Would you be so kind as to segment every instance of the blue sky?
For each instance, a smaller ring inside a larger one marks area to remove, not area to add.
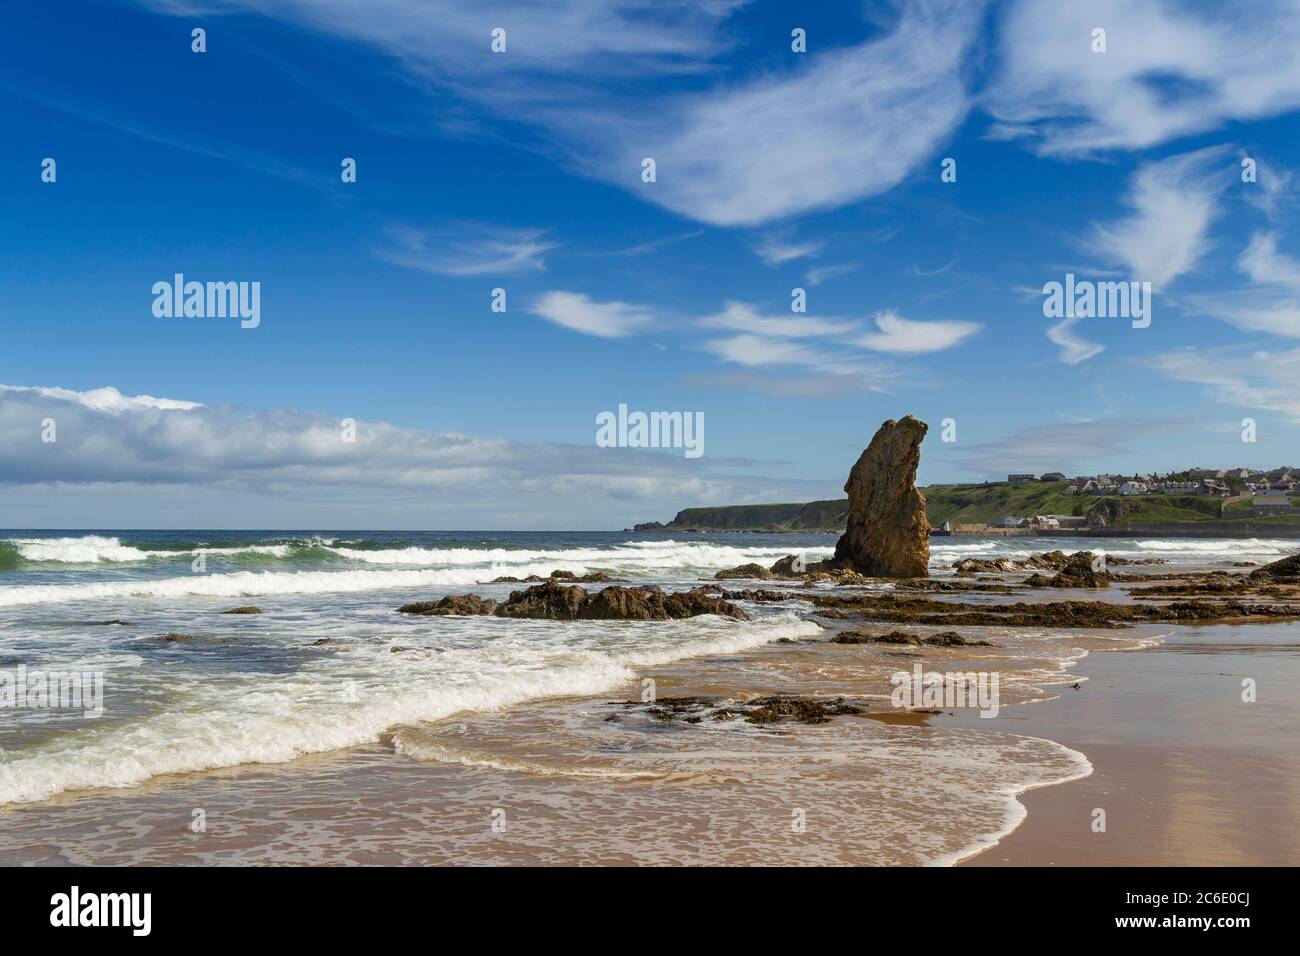
[[[922,482],[980,480],[1014,471],[1130,471],[1213,465],[1299,464],[1300,257],[1291,155],[1300,130],[1300,3],[1264,3],[1247,18],[1194,2],[836,4],[834,12],[776,3],[349,3],[344,0],[52,3],[14,9],[0,42],[3,346],[0,350],[0,526],[616,528],[694,505],[831,497],[880,421],[910,412],[932,423],[920,467]],[[1041,287],[1069,272],[1087,279],[1153,283],[1152,325],[1137,330],[1125,318],[1045,319]],[[705,455],[595,447],[595,415],[619,407],[704,413]],[[151,286],[180,272],[190,279],[261,282],[261,322],[153,316]],[[335,440],[341,418],[359,422],[357,444]],[[793,288],[807,290],[807,313],[790,312]],[[1257,420],[1257,443],[1241,442],[1242,418]],[[340,181],[342,158],[356,158],[357,182]],[[939,442],[942,419],[957,421],[957,442]],[[492,289],[506,289],[508,312],[490,311]],[[39,441],[44,418],[58,422],[57,442]],[[807,31],[807,53],[791,51],[793,28]],[[43,158],[57,160],[57,181],[41,182]],[[642,158],[656,158],[656,182],[642,182]],[[207,52],[191,51],[193,28],[206,29]],[[506,29],[506,52],[489,49],[494,27]],[[941,181],[943,159],[956,159],[956,182]],[[1244,157],[1256,161],[1256,182],[1241,181]]]

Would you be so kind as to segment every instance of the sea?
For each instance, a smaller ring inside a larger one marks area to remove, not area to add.
[[[709,616],[670,622],[557,622],[478,617],[414,617],[395,610],[406,602],[469,592],[500,599],[524,585],[492,582],[499,577],[602,571],[631,585],[691,589],[723,569],[802,553],[810,562],[832,554],[835,535],[739,533],[23,530],[0,532],[0,831],[8,810],[45,804],[60,808],[49,820],[75,819],[78,796],[91,800],[76,861],[158,862],[128,840],[106,855],[92,853],[95,820],[134,795],[157,800],[158,786],[214,786],[223,768],[253,768],[243,805],[286,800],[296,779],[303,806],[318,809],[332,798],[304,757],[349,755],[366,787],[410,762],[444,766],[444,790],[559,777],[573,800],[599,800],[612,821],[635,805],[649,827],[647,806],[706,807],[740,775],[754,773],[753,798],[779,800],[793,777],[768,757],[804,760],[799,780],[823,779],[821,795],[856,786],[896,795],[937,768],[966,767],[965,787],[914,798],[933,823],[919,839],[901,818],[890,833],[864,819],[861,833],[845,820],[822,861],[837,862],[866,846],[889,862],[952,862],[995,840],[1023,816],[1016,793],[1088,773],[1086,756],[1057,744],[1004,734],[937,730],[919,747],[911,728],[862,720],[851,733],[816,726],[792,745],[792,734],[759,731],[742,721],[681,737],[613,717],[599,708],[642,694],[648,674],[669,686],[740,692],[888,693],[881,683],[898,661],[879,655],[828,659],[808,603],[744,604],[748,622]],[[1164,571],[1266,562],[1294,552],[1295,541],[1275,540],[995,538],[932,538],[931,572],[943,576],[964,557],[1020,557],[1060,547],[1165,561]],[[1139,649],[1160,638],[1151,634],[1070,635],[1004,630],[981,666],[1001,669],[1008,699],[1017,704],[1052,696],[1079,659],[1095,649]],[[667,828],[606,859],[595,844],[582,860],[691,862],[702,840],[685,838]],[[249,839],[235,862],[339,862],[323,844],[301,839],[266,857],[265,842]],[[544,829],[549,811],[538,810],[536,835],[521,858],[531,862],[569,859],[581,842]],[[483,862],[512,862],[501,846],[463,836],[457,846]],[[752,843],[743,835],[708,859],[723,862]],[[854,754],[870,763],[870,784],[853,776]],[[635,789],[647,782],[689,781],[675,790]],[[392,859],[420,845],[407,834]],[[585,835],[601,808],[587,806]],[[259,614],[223,613],[250,604]],[[432,843],[417,860],[439,858]],[[433,777],[415,789],[426,799]],[[782,834],[790,816],[777,809]],[[46,679],[50,692],[31,694]]]

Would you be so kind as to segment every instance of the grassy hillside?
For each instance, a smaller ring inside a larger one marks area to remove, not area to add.
[[[1083,515],[1095,500],[1064,495],[1065,482],[1034,482],[969,485],[936,485],[921,489],[926,499],[926,513],[931,525],[937,527],[948,521],[955,523],[981,523],[994,524],[1006,515],[1024,517],[1036,514],[1050,514]]]
[[[935,528],[948,521],[958,524],[995,524],[1005,516],[1025,517],[1040,514],[1083,516],[1094,510],[1104,513],[1107,527],[1120,528],[1133,525],[1186,524],[1223,521],[1291,527],[1300,526],[1300,509],[1293,515],[1264,518],[1253,516],[1249,498],[1231,502],[1220,519],[1221,500],[1209,497],[1153,495],[1122,497],[1071,496],[1063,493],[1067,482],[1031,482],[966,485],[937,485],[924,488],[928,521]],[[684,509],[664,529],[678,531],[843,531],[847,512],[847,499],[814,502]],[[1300,499],[1293,499],[1293,505],[1300,507]]]

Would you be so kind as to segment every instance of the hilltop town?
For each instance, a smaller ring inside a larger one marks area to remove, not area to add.
[[[1070,478],[1060,472],[1008,474],[1007,483],[1015,485],[1030,482],[1064,484],[1059,493],[1068,496],[1116,497],[1125,498],[1154,495],[1199,497],[1219,500],[1219,517],[1228,517],[1233,511],[1233,506],[1248,506],[1253,517],[1289,516],[1293,510],[1291,496],[1300,493],[1300,469],[1284,466],[1270,470],[1194,468],[1166,474],[1137,474],[1130,476],[1110,474],[1082,475]],[[995,527],[1043,530],[1107,526],[1105,511],[1090,510],[1081,515],[1075,507],[1070,514],[1005,515],[995,523]]]
[[[985,534],[1008,535],[1051,533],[1099,534],[1134,533],[1247,535],[1270,534],[1300,534],[1300,499],[1300,469],[1286,466],[1266,470],[1194,468],[1162,474],[1100,474],[1068,476],[1062,472],[1008,474],[1006,481],[929,486],[922,489],[933,534]],[[640,531],[725,531],[794,532],[843,531],[848,502],[842,499],[803,503],[687,508],[667,523],[649,522],[628,529]]]

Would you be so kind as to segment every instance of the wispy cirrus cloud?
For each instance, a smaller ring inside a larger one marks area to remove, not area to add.
[[[833,352],[786,339],[776,339],[770,336],[745,333],[724,338],[709,340],[702,344],[705,350],[729,362],[752,367],[791,365],[810,366],[835,374],[848,374],[855,370],[850,362]]]
[[[1228,146],[1216,146],[1142,165],[1132,178],[1127,199],[1134,212],[1129,217],[1111,224],[1095,224],[1087,248],[1110,264],[1121,264],[1129,269],[1133,281],[1148,281],[1159,290],[1192,269],[1208,249],[1207,231],[1218,211],[1218,198],[1231,180],[1233,161]]]
[[[818,255],[824,246],[822,242],[809,240],[801,241],[792,241],[773,235],[762,237],[755,242],[753,248],[765,265],[776,266],[786,262]]]
[[[859,268],[859,263],[853,262],[846,262],[837,264],[815,267],[808,270],[805,277],[807,284],[813,287],[817,286],[831,279],[854,272]]]
[[[931,155],[965,117],[970,102],[961,67],[980,26],[984,3],[919,0],[904,7],[893,30],[859,45],[812,54],[801,68],[672,99],[634,119],[600,115],[588,111],[575,118],[574,130],[600,130],[601,140],[589,143],[587,172],[629,186],[643,156],[654,157],[659,181],[639,192],[648,200],[698,220],[724,226],[756,225],[881,194],[900,183]]]
[[[1268,232],[1261,232],[1253,235],[1249,244],[1238,258],[1237,268],[1254,282],[1263,285],[1274,286],[1300,293],[1300,260],[1279,252],[1277,248],[1278,234]]]
[[[1255,234],[1238,258],[1235,268],[1251,280],[1251,285],[1223,293],[1205,294],[1188,297],[1187,304],[1189,308],[1212,316],[1244,330],[1267,333],[1290,338],[1300,338],[1300,260],[1279,251],[1277,247],[1278,235],[1269,231]]]
[[[1114,419],[1055,423],[1025,428],[1003,439],[953,449],[960,456],[951,460],[965,470],[987,477],[1003,477],[1009,473],[1034,473],[1050,470],[1059,470],[1069,474],[1096,467],[1109,460],[1130,454],[1137,443],[1190,425],[1185,419]]]
[[[1077,365],[1105,351],[1104,345],[1087,340],[1075,332],[1075,327],[1082,319],[1078,317],[1067,317],[1047,330],[1046,334],[1049,340],[1061,348],[1058,354],[1059,361],[1069,365]]]
[[[1231,346],[1202,349],[1192,347],[1155,356],[1146,362],[1149,367],[1172,379],[1204,385],[1213,399],[1219,403],[1245,409],[1274,412],[1294,423],[1300,423],[1300,391],[1295,383],[1300,382],[1300,348],[1280,351],[1247,346]]]
[[[717,225],[755,225],[880,194],[896,185],[932,154],[965,116],[970,102],[961,67],[980,25],[985,0],[915,0],[902,8],[894,26],[854,45],[809,52],[782,70],[753,79],[721,69],[717,57],[733,43],[722,28],[740,0],[661,5],[638,0],[557,0],[540,6],[515,0],[486,9],[472,2],[427,3],[405,0],[360,6],[343,0],[303,0],[275,6],[259,0],[204,0],[204,13],[255,12],[376,47],[396,59],[413,78],[541,130],[562,162],[690,218]],[[642,92],[615,91],[611,78],[659,78],[693,75],[696,89],[657,97],[648,109]],[[195,8],[178,0],[139,0],[150,7],[178,15],[195,15]],[[504,24],[508,32],[508,52],[496,57],[489,52],[490,31]],[[641,159],[655,157],[659,180],[648,188],[640,181]]]
[[[721,387],[786,398],[832,399],[866,391],[887,393],[904,384],[904,378],[898,370],[888,364],[863,362],[852,372],[830,372],[815,374],[777,374],[769,372],[739,371],[686,375],[679,383],[688,386]]]
[[[1290,0],[1261,0],[1246,13],[1235,7],[1182,0],[1094,0],[1088,3],[1062,3],[1057,0],[1014,0],[999,16],[998,65],[984,101],[998,122],[995,134],[1002,138],[1023,137],[1041,154],[1075,156],[1120,149],[1142,149],[1229,123],[1274,115],[1300,106],[1300,7]],[[1093,52],[1092,30],[1106,30],[1106,52]]]
[[[655,316],[651,309],[645,306],[618,301],[595,301],[585,294],[558,290],[544,293],[529,306],[529,311],[547,320],[570,330],[602,338],[620,338],[647,330],[654,321]]]
[[[372,250],[377,259],[406,268],[435,274],[455,276],[501,275],[543,271],[545,267],[544,255],[558,245],[544,240],[544,231],[511,229],[478,225],[449,226],[434,230],[423,230],[403,225],[395,225],[386,229],[387,243]]]
[[[803,313],[765,314],[749,304],[729,299],[721,312],[701,319],[699,323],[702,327],[727,329],[777,338],[793,338],[822,337],[847,334],[857,328],[857,323],[850,320],[817,318]]]

